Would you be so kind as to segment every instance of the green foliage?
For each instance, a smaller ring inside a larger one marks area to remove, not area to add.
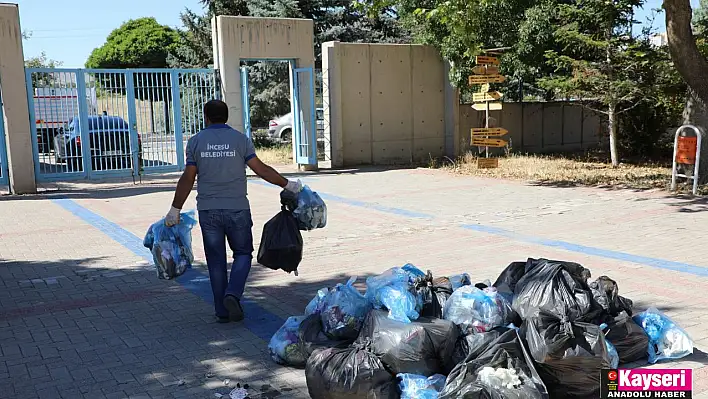
[[[58,68],[62,66],[63,62],[49,59],[44,51],[42,51],[39,56],[31,57],[25,60],[24,63],[26,68]],[[32,83],[34,88],[43,87],[47,87],[53,85],[55,81],[55,74],[51,73],[32,73]]]
[[[129,20],[110,33],[105,42],[102,46],[93,50],[86,63],[86,68],[163,68],[167,66],[167,56],[176,47],[179,37],[176,31],[167,26],[161,25],[152,17]]]
[[[372,16],[368,16],[351,1],[339,0],[253,0],[245,1],[223,0],[202,0],[206,13],[200,15],[190,10],[183,12],[181,16],[185,29],[180,32],[180,44],[169,54],[168,61],[172,67],[205,67],[213,63],[210,20],[215,15],[238,15],[264,17],[310,18],[314,20],[316,69],[321,67],[321,43],[328,41],[359,42],[406,42],[410,39],[406,28],[399,23],[395,14],[387,12]],[[266,126],[268,120],[289,112],[290,104],[289,73],[286,64],[270,62],[249,63],[249,77],[252,127]]]

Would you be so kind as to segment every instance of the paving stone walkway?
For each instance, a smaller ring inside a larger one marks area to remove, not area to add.
[[[268,358],[267,341],[287,316],[299,314],[317,289],[344,281],[352,274],[362,278],[410,262],[439,274],[470,273],[474,280],[494,279],[508,263],[532,257],[545,257],[579,262],[592,270],[594,277],[606,274],[618,281],[620,293],[633,299],[639,308],[655,306],[665,311],[692,335],[697,348],[692,358],[651,367],[693,367],[696,397],[708,399],[708,298],[703,294],[708,286],[708,249],[704,244],[708,222],[708,201],[669,197],[662,193],[544,186],[449,175],[438,170],[362,170],[303,175],[303,180],[327,200],[329,221],[327,229],[304,233],[305,251],[299,277],[254,265],[247,291],[246,322],[222,325],[213,323],[208,280],[201,265],[176,281],[159,281],[150,265],[150,253],[141,246],[146,227],[164,215],[170,204],[176,176],[147,179],[141,185],[119,182],[49,186],[41,197],[0,197],[0,398],[214,398],[216,393],[226,394],[238,384],[248,384],[252,398],[308,398],[303,371],[277,366]],[[254,179],[249,184],[257,249],[263,224],[279,210],[279,190]],[[194,229],[194,249],[199,265],[205,263],[199,227]],[[185,208],[194,207],[193,197]]]

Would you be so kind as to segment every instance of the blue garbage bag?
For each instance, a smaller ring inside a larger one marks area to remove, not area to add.
[[[671,319],[656,308],[650,308],[645,311],[634,316],[633,320],[644,329],[649,338],[648,355],[648,360],[652,364],[665,359],[679,359],[693,354],[693,341],[683,329],[674,323]]]
[[[493,328],[508,325],[510,321],[511,310],[510,305],[492,286],[481,290],[473,286],[464,286],[453,292],[445,305],[444,314],[444,318],[453,322],[469,333],[478,332],[486,332],[492,330]]]
[[[449,277],[450,282],[452,285],[453,291],[458,289],[462,287],[463,286],[471,285],[472,283],[469,274],[465,273],[461,274],[460,274]]]
[[[324,333],[330,338],[336,340],[355,339],[358,335],[364,320],[371,308],[370,302],[353,285],[357,277],[353,277],[345,284],[338,284],[325,296],[323,308],[320,314]]]
[[[316,314],[320,314],[324,308],[325,304],[324,300],[329,292],[330,292],[330,288],[325,287],[317,291],[316,295],[308,304],[305,309],[305,314],[308,315]]]
[[[389,318],[393,320],[399,321],[404,323],[408,323],[419,318],[419,313],[416,309],[418,308],[418,298],[411,291],[411,287],[405,283],[397,283],[382,287],[377,292],[376,299],[377,303],[381,303],[383,307],[389,310]]]
[[[268,347],[271,357],[276,363],[296,367],[304,367],[307,359],[303,352],[299,342],[299,328],[306,316],[292,316],[287,319],[283,325],[272,337],[269,343]]]
[[[411,264],[407,264],[402,267],[395,267],[387,270],[379,275],[368,277],[366,281],[367,288],[366,292],[366,296],[375,308],[380,309],[382,306],[381,302],[377,300],[377,291],[381,288],[389,285],[402,284],[406,284],[412,287],[416,278],[425,276],[425,273],[413,265]]]
[[[194,258],[192,250],[192,242],[191,231],[197,222],[194,216],[194,211],[180,214],[180,223],[174,226],[166,227],[164,218],[150,226],[144,238],[143,245],[151,251],[155,263],[157,276],[161,279],[172,279],[183,274],[189,268],[191,268]]]
[[[297,200],[297,207],[293,210],[293,214],[297,220],[299,229],[306,231],[325,227],[327,222],[327,211],[326,204],[318,194],[305,185],[298,195]]]
[[[401,392],[401,399],[437,399],[446,382],[446,377],[440,374],[436,374],[430,377],[414,374],[404,374],[402,373],[397,375]]]

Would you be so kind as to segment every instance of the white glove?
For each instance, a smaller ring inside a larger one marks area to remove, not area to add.
[[[168,213],[165,218],[165,224],[167,227],[171,227],[176,225],[179,224],[180,220],[180,214],[181,210],[173,206]]]
[[[291,192],[296,194],[299,193],[302,189],[302,184],[300,180],[295,181],[289,180],[284,189]]]

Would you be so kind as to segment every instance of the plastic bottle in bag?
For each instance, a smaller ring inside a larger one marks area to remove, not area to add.
[[[192,250],[192,242],[191,231],[197,222],[194,216],[194,211],[180,214],[180,221],[178,225],[167,227],[164,218],[152,225],[148,230],[144,238],[143,245],[151,251],[155,265],[158,278],[163,279],[172,279],[183,274],[189,268],[191,268],[194,258]]]
[[[464,286],[453,292],[445,305],[444,314],[445,319],[452,321],[464,330],[478,332],[485,332],[497,327],[503,326],[508,324],[508,316],[510,308],[508,302],[492,287],[481,290],[472,286]]]
[[[298,335],[300,325],[306,316],[294,316],[288,318],[283,325],[273,336],[270,341],[268,346],[272,359],[279,364],[297,367],[304,367],[307,358],[303,355],[299,342]]]

